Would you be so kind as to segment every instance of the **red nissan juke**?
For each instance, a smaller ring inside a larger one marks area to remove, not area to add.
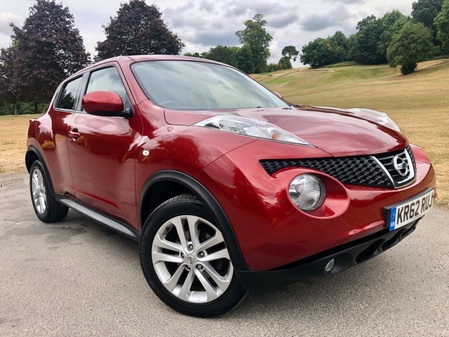
[[[140,260],[144,275],[156,295],[169,306],[182,313],[202,317],[216,316],[231,310],[242,300],[248,290],[264,290],[305,278],[338,273],[388,250],[414,231],[419,221],[432,207],[435,195],[435,173],[428,157],[419,147],[410,144],[387,114],[365,109],[341,109],[292,105],[233,67],[208,60],[174,56],[127,56],[105,60],[74,74],[59,86],[45,115],[30,121],[26,162],[30,177],[31,200],[37,217],[44,222],[61,221],[71,208],[116,231],[139,242]]]

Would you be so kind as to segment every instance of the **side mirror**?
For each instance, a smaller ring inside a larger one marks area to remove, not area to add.
[[[112,91],[95,91],[85,95],[82,100],[82,105],[84,110],[89,114],[100,116],[123,117],[131,117],[133,113],[124,110],[124,104],[120,96],[116,93]]]

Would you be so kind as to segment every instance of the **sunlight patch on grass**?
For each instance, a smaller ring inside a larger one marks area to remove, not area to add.
[[[26,170],[24,161],[26,149],[27,137],[27,132],[30,119],[38,117],[38,115],[21,115],[19,116],[0,116],[0,173],[5,173],[22,172]]]

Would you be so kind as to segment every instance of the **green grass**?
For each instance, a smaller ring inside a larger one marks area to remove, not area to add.
[[[294,78],[284,77],[277,77],[270,80],[265,83],[267,85],[276,85],[289,83],[294,81]]]

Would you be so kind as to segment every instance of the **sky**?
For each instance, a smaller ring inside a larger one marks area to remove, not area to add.
[[[370,15],[380,17],[393,10],[398,10],[407,15],[411,14],[413,0],[392,0],[388,1],[370,0],[253,0],[249,1],[241,0],[145,0],[150,5],[155,4],[162,13],[162,17],[169,28],[183,40],[185,47],[182,52],[204,52],[217,45],[236,46],[240,44],[235,32],[245,28],[244,21],[253,18],[255,14],[262,14],[267,22],[266,29],[273,37],[270,47],[271,54],[269,62],[276,62],[280,59],[282,50],[285,46],[294,45],[299,52],[304,45],[317,38],[333,35],[337,31],[341,31],[348,36],[356,32],[357,22]],[[105,36],[103,26],[109,24],[111,16],[115,17],[120,6],[125,0],[55,0],[68,8],[75,18],[75,27],[80,31],[87,51],[94,55],[97,42],[105,40]],[[29,14],[29,8],[37,1],[33,0],[0,0],[0,47],[10,46],[12,30],[9,25],[10,21],[20,27]],[[294,65],[299,66],[299,61]]]

